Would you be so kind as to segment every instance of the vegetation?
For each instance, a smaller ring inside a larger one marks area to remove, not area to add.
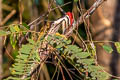
[[[74,21],[71,26],[69,21],[72,19],[68,20],[66,19],[71,17],[65,14],[58,10],[61,10],[60,6],[67,4],[62,1],[59,6],[54,3],[50,4],[49,0],[44,3],[44,4],[48,3],[48,11],[41,14],[43,14],[43,15],[28,24],[26,21],[29,17],[29,13],[23,13],[22,9],[24,1],[19,0],[19,3],[20,23],[13,23],[12,19],[5,24],[4,25],[8,25],[7,26],[3,26],[2,22],[2,28],[0,31],[0,36],[4,37],[4,46],[8,46],[9,42],[12,47],[12,53],[8,55],[13,58],[12,63],[10,69],[9,67],[10,72],[11,73],[3,78],[6,80],[40,80],[38,79],[45,80],[97,80],[107,80],[112,75],[105,71],[103,67],[98,64],[97,60],[96,47],[96,43],[103,47],[104,50],[108,53],[112,53],[113,49],[110,45],[103,44],[106,42],[101,42],[92,40],[92,39],[89,27],[89,23],[87,23],[89,17],[96,9],[96,8],[104,2],[104,0],[96,0],[95,4],[96,3],[100,3],[97,5],[93,4],[92,8],[88,9],[85,13],[83,12],[79,12],[79,18],[74,19]],[[120,53],[120,42],[116,42],[108,41],[114,44],[116,48],[118,53]],[[43,4],[38,4],[37,0],[34,0],[36,1],[32,3],[36,5],[37,6],[35,7],[40,6]],[[80,0],[75,0],[71,3],[73,4],[73,3],[77,4]],[[54,16],[52,16],[56,13],[58,18]],[[7,4],[6,0],[2,2]],[[80,28],[77,27],[84,27],[84,29]],[[13,17],[13,20],[17,18]],[[77,24],[78,21],[79,26],[75,24]],[[17,14],[13,16],[15,16],[19,15]],[[6,13],[4,15],[8,13],[6,11]],[[43,76],[45,77],[41,77],[41,75]],[[9,1],[8,4],[10,4]]]

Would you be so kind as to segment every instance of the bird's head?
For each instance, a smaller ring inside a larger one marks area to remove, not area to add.
[[[71,12],[67,12],[66,15],[69,17],[70,21],[70,25],[72,25],[74,20],[73,18],[73,14]]]

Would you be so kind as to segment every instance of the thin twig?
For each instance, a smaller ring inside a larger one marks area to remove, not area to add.
[[[3,26],[14,14],[15,16],[16,10],[12,10],[8,15],[9,16],[4,17],[6,18],[4,19],[3,20],[0,24],[0,26]]]
[[[65,3],[65,4],[58,7],[58,6],[52,9],[48,10],[49,11],[45,13],[41,16],[36,19],[27,25],[30,26],[30,30],[33,30],[35,26],[39,25],[41,22],[41,20],[44,16],[44,18],[48,17],[49,13],[60,7],[62,7],[71,3],[72,2],[67,2],[69,3]],[[21,46],[22,42],[29,36],[30,32],[27,32],[24,38],[23,36],[22,39],[19,40],[19,46]],[[38,21],[39,22],[35,25],[32,25],[36,22]],[[53,21],[53,23],[54,23],[54,22]]]
[[[90,7],[91,8],[87,10],[86,13],[85,13],[79,18],[78,18],[77,22],[79,25],[83,23],[85,21],[83,20],[89,18],[100,5],[105,1],[107,0],[96,0],[96,2]]]
[[[59,65],[60,70],[63,78],[63,80],[66,80],[64,74],[62,67]]]
[[[14,61],[16,61],[14,59],[9,52],[7,48],[8,47],[5,47],[5,51],[8,56]]]
[[[79,19],[75,22],[74,23],[73,28],[71,28],[69,32],[64,35],[68,35],[71,34],[76,27],[77,23],[79,25],[84,22],[84,19],[87,19],[97,8],[97,7],[101,5],[105,0],[97,0],[87,12],[81,16],[79,17],[81,18],[77,18]],[[49,31],[53,31],[53,33],[55,33],[59,30],[59,26],[57,27],[53,25],[51,25],[51,27]],[[68,74],[71,80],[73,80],[71,75],[68,70],[67,70],[65,65],[63,64],[59,58],[58,56],[58,60],[62,63],[61,64]],[[28,25],[31,25],[38,20],[41,19],[40,16],[39,18],[35,20],[31,23]],[[48,15],[48,12],[42,16],[43,18],[43,16]],[[46,35],[46,37],[49,35],[53,35],[54,34],[50,34]],[[58,22],[54,21],[53,24],[56,23]],[[28,76],[28,75],[22,78],[22,79]],[[45,45],[48,45],[46,43],[45,41]],[[45,57],[43,58],[46,58],[49,54]],[[53,28],[57,28],[57,30],[55,29]],[[31,74],[33,71],[32,69]],[[52,33],[50,32],[49,32],[47,33]],[[62,18],[64,19],[63,16]],[[55,7],[55,9],[56,9],[56,8]],[[51,10],[52,12],[52,9]],[[53,10],[54,10],[54,9],[53,8]],[[60,20],[61,20],[61,19],[60,18]],[[57,24],[55,24],[55,25],[56,25]],[[57,53],[56,52],[56,54],[57,54]],[[44,54],[43,53],[43,55],[44,55]],[[46,38],[46,39],[47,39],[47,38]]]
[[[59,8],[60,7],[56,7],[52,9],[50,9],[50,11],[45,13],[41,16],[36,19],[27,25],[30,26],[31,25],[42,18],[43,17],[44,17],[51,12]],[[71,3],[72,2],[69,2],[65,4],[60,6],[61,7],[62,7]]]
[[[20,20],[20,24],[22,24],[22,20],[23,8],[22,2],[23,1],[19,0],[19,14]]]
[[[6,4],[2,3],[2,9],[8,11],[12,11],[14,8]]]
[[[66,67],[62,62],[58,55],[57,54],[59,53],[56,53],[58,61],[60,61],[61,64],[66,71],[69,76],[71,80],[73,80],[73,79],[70,73],[67,69]]]

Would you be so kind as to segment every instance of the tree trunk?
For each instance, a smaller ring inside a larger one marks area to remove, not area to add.
[[[100,5],[102,6],[96,11],[97,12],[93,14],[91,19],[92,19],[93,26],[93,30],[94,40],[101,41],[120,41],[120,0],[107,0],[107,1],[103,3],[105,4]],[[112,45],[112,46],[114,50],[112,54],[110,54],[105,51],[104,51],[102,47],[97,45],[97,52],[98,60],[99,64],[103,65],[105,67],[106,71],[110,72],[114,75],[116,76],[120,76],[120,56],[117,52],[115,47],[114,44],[110,43],[104,43],[107,44]],[[110,20],[110,25],[106,25],[107,23],[107,19],[109,22]],[[103,17],[100,17],[100,16],[102,13]],[[99,9],[102,11],[100,13]],[[105,18],[106,20],[104,20]]]
[[[120,41],[120,0],[116,0],[116,7],[114,17],[113,28],[112,41],[116,41],[114,42]],[[112,74],[116,76],[120,76],[120,56],[116,49],[114,45],[112,45],[114,49],[112,56],[110,67],[111,65],[111,68]],[[119,80],[120,80],[120,79],[119,78]]]

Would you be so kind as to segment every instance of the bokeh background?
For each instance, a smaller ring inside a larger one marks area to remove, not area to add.
[[[110,41],[120,41],[120,0],[106,0],[92,15],[89,20],[90,20],[90,28],[93,40],[98,41],[104,41],[105,44],[111,45],[114,50],[112,53],[113,54],[108,54],[103,48],[96,43],[96,45],[98,61],[99,64],[105,67],[105,70],[113,75],[118,76],[120,76],[120,56],[118,52],[116,50],[114,44]],[[0,0],[0,29],[2,29],[8,25],[11,24],[28,24],[43,14],[45,14],[48,10],[49,12],[49,6],[51,5],[47,5],[52,1],[50,0]],[[17,54],[18,54],[17,49],[13,49],[10,43],[9,39],[8,39],[6,44],[3,44],[4,40],[3,39],[5,38],[1,37],[0,38],[0,78],[1,80],[6,77],[10,75],[9,68],[14,62],[15,61],[11,58],[15,58]],[[69,12],[67,11],[73,12],[75,20],[80,16],[80,15],[77,10],[78,3],[73,1],[74,0],[65,0],[59,5],[63,5],[66,3],[71,2],[71,3],[62,7],[65,12]],[[96,0],[80,0],[81,2],[82,13],[87,12],[85,11],[91,7],[91,6]],[[47,20],[52,21],[57,19],[63,16],[63,15],[59,9],[56,9],[49,14],[49,19],[47,19]],[[85,41],[86,39],[87,41],[87,36],[85,32],[84,24],[82,24],[78,29],[79,33]],[[56,8],[56,4],[55,4],[51,6],[53,7],[51,8]],[[46,21],[46,19],[44,20]]]

